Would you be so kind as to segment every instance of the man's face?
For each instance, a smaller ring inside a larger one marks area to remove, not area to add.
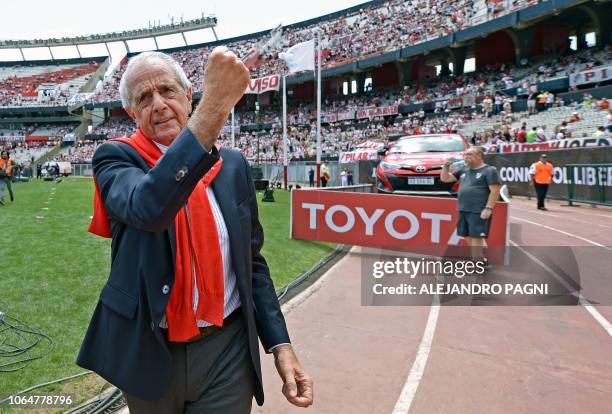
[[[545,164],[546,164],[547,160],[547,157],[543,156],[541,156],[540,159],[541,162]]]
[[[130,108],[126,108],[126,112],[133,118],[146,137],[168,146],[186,125],[191,109],[192,90],[185,91],[172,70],[163,61],[153,60],[146,63],[140,64],[131,73],[127,86],[131,93],[131,99]]]
[[[477,166],[481,162],[481,158],[477,150],[473,149],[469,149],[465,151],[465,163],[469,166],[467,167],[472,167]]]

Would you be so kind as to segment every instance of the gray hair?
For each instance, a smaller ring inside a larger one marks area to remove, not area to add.
[[[132,102],[132,97],[127,85],[129,79],[133,70],[138,66],[155,60],[163,62],[175,75],[177,80],[182,86],[185,91],[187,91],[191,88],[191,84],[180,64],[169,55],[161,52],[153,51],[146,52],[143,52],[129,59],[128,64],[121,78],[119,86],[119,92],[123,108],[131,108]]]
[[[475,153],[481,157],[483,158],[485,154],[485,151],[483,147],[481,146],[480,146],[473,145],[468,148],[470,149],[474,149]]]

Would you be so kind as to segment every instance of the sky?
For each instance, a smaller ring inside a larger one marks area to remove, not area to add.
[[[271,29],[280,23],[284,25],[301,21],[363,3],[365,1],[337,0],[315,0],[288,2],[266,0],[246,1],[214,0],[146,0],[113,0],[95,1],[71,0],[45,1],[1,0],[0,5],[2,20],[0,27],[0,40],[15,40],[36,39],[104,33],[149,27],[149,23],[161,21],[161,25],[169,23],[172,15],[178,23],[182,16],[185,21],[213,14],[218,20],[216,31],[220,39]],[[215,40],[210,30],[186,34],[189,43],[198,43]],[[80,49],[84,55],[93,56],[107,55],[104,46],[85,46]],[[184,45],[179,35],[158,40],[160,48]],[[27,59],[46,59],[50,56],[47,50],[24,50]],[[56,58],[77,57],[74,48],[57,49],[53,52]],[[16,51],[4,51],[0,49],[0,60],[21,60],[21,55]],[[137,51],[152,48],[152,41],[133,41],[129,47]],[[120,43],[110,45],[112,55],[118,55],[125,51]]]

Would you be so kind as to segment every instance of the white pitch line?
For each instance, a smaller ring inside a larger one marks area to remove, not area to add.
[[[282,305],[281,309],[283,313],[288,313],[300,305],[313,294],[318,290],[319,290],[324,283],[330,273],[345,260],[349,258],[350,255],[356,251],[357,247],[353,246],[345,256],[338,261],[329,269],[315,282],[310,286],[302,291],[294,297]]]
[[[612,215],[610,214],[602,214],[586,212],[583,210],[575,210],[575,213],[579,215],[585,215],[603,217],[603,218],[612,219]],[[572,207],[565,204],[554,204],[556,208],[557,207]],[[521,200],[520,198],[517,200]],[[577,206],[580,207],[580,205]],[[608,210],[603,210],[606,211]]]
[[[583,237],[561,230],[545,225],[525,219],[519,218],[515,216],[510,217],[517,220],[526,222],[534,225],[558,232],[565,235],[579,239],[593,245],[612,251],[612,249],[604,245]]]
[[[409,411],[415,396],[426,366],[431,348],[439,314],[440,309],[439,298],[436,294],[433,299],[423,336],[419,346],[415,360],[398,399],[391,414],[407,414]]]
[[[608,226],[603,224],[595,223],[583,220],[576,219],[572,217],[568,217],[563,215],[558,215],[550,213],[543,213],[531,210],[524,209],[518,208],[513,205],[512,207],[512,211],[522,211],[531,214],[536,214],[550,217],[561,218],[561,219],[573,221],[585,224],[593,225],[606,228],[612,228],[612,226]]]
[[[612,324],[602,315],[595,309],[595,307],[578,292],[569,285],[561,276],[535,256],[530,253],[514,242],[510,240],[510,244],[518,249],[537,264],[549,273],[573,295],[579,299],[579,302],[603,328],[612,337]]]

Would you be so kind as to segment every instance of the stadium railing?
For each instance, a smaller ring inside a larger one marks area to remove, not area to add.
[[[595,205],[601,205],[612,206],[612,190],[610,189],[608,177],[612,172],[612,163],[599,163],[597,164],[566,164],[568,178],[567,182],[568,188],[568,203],[571,207],[575,203],[583,203]],[[587,187],[583,186],[578,187],[581,183],[576,182],[579,174],[583,180],[593,181],[595,185]],[[591,170],[593,174],[584,172]],[[576,170],[581,169],[580,173]]]

